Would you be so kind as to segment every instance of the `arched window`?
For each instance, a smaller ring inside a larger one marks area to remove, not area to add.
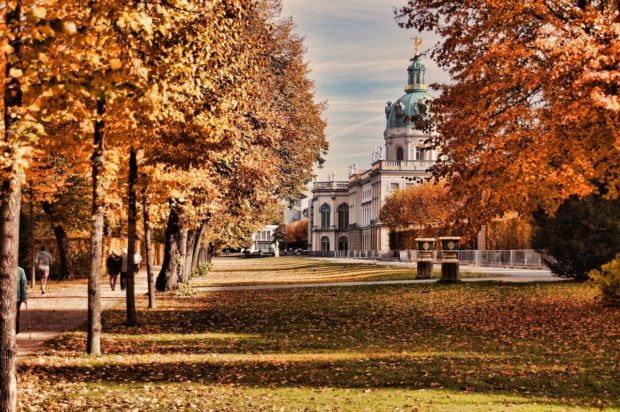
[[[321,251],[325,252],[329,252],[330,250],[330,241],[329,237],[325,236],[324,235],[321,239]]]
[[[404,159],[404,151],[402,147],[398,147],[396,153],[396,154],[397,161],[403,161]]]
[[[342,236],[339,240],[339,251],[347,251],[348,249],[348,239],[346,236]]]
[[[324,229],[328,229],[330,228],[331,214],[331,209],[329,205],[327,204],[323,204],[320,209],[321,219],[321,228]]]
[[[347,203],[342,203],[344,204],[339,205],[337,210],[338,220],[338,229],[347,229],[349,225],[349,207]]]

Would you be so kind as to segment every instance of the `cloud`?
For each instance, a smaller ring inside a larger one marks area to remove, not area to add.
[[[357,124],[353,124],[350,126],[331,134],[331,139],[336,139],[346,135],[351,134],[372,124],[376,124],[378,119],[383,120],[384,116],[379,117],[381,118],[372,118]]]
[[[328,124],[327,132],[330,145],[324,168],[315,170],[323,180],[333,170],[342,181],[347,177],[347,164],[356,163],[362,168],[369,166],[371,150],[384,143],[383,136],[385,125],[384,105],[389,100],[395,100],[404,94],[403,89],[407,80],[406,70],[413,53],[411,38],[415,33],[399,28],[394,19],[393,8],[403,6],[407,0],[283,0],[283,15],[292,17],[297,26],[297,32],[304,37],[308,52],[306,56],[311,72],[310,77],[315,81],[317,101],[328,101],[328,108],[325,114]],[[429,59],[425,59],[427,82],[448,82],[450,77]],[[438,39],[431,34],[422,33],[423,49],[432,47]]]

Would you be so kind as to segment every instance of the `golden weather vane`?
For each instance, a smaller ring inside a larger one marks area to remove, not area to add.
[[[420,37],[416,36],[416,37],[410,39],[414,41],[414,44],[415,56],[418,56],[419,54],[419,50],[422,43],[422,39]]]

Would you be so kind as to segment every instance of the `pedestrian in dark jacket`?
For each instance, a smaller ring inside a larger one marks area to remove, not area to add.
[[[19,334],[20,327],[20,310],[22,302],[27,303],[28,296],[27,295],[27,280],[25,272],[23,268],[17,266],[17,295],[16,327],[16,334]]]
[[[116,253],[116,251],[112,251],[112,253],[108,257],[106,261],[106,265],[109,276],[110,286],[112,291],[114,292],[118,276],[121,271],[122,260],[121,256]]]

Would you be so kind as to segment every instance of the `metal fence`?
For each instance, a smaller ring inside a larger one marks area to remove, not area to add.
[[[545,268],[540,254],[533,250],[460,250],[458,253],[460,263],[466,265],[486,266],[497,267],[510,267],[540,269]],[[308,256],[323,257],[346,258],[352,259],[386,261],[405,262],[413,263],[417,261],[418,250],[385,251],[363,250],[350,250],[346,251],[308,252]],[[440,263],[442,258],[442,250],[433,251],[433,258],[436,263]]]

